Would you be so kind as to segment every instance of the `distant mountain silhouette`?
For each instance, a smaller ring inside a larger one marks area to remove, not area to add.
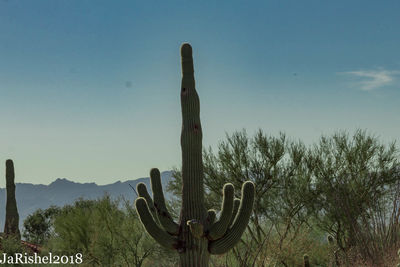
[[[76,200],[80,198],[87,199],[95,199],[100,198],[107,193],[114,199],[121,196],[130,201],[135,200],[137,196],[129,184],[136,189],[136,186],[140,181],[146,184],[150,194],[151,194],[150,182],[149,177],[132,180],[129,180],[124,182],[118,181],[112,184],[102,185],[98,185],[95,183],[78,183],[70,181],[64,178],[59,178],[48,185],[24,183],[16,183],[16,196],[20,221],[20,230],[22,231],[23,222],[28,215],[40,208],[45,209],[52,205],[60,206],[61,207],[67,204],[71,204]],[[4,227],[5,211],[6,199],[5,188],[0,188],[0,232],[2,232]],[[172,171],[166,171],[161,173],[161,178],[165,195],[168,199],[170,195],[165,192],[166,186],[171,179]]]

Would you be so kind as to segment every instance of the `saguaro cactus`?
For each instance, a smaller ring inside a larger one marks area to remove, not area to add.
[[[13,161],[9,159],[6,162],[6,192],[7,196],[6,203],[6,216],[4,229],[4,233],[7,235],[13,236],[20,239],[19,222],[19,217],[16,200],[15,193],[15,179],[14,166]]]
[[[304,267],[310,267],[309,258],[309,257],[306,253],[303,257],[303,261]]]
[[[192,49],[190,45],[186,43],[181,46],[182,72],[181,97],[182,121],[181,143],[182,159],[182,204],[179,222],[175,223],[167,210],[161,185],[159,169],[151,169],[150,174],[153,200],[149,195],[144,184],[138,184],[137,189],[139,196],[135,203],[138,214],[148,233],[163,246],[177,250],[180,256],[180,267],[201,267],[208,266],[210,254],[223,254],[233,247],[240,239],[247,225],[252,212],[252,208],[254,200],[254,184],[248,181],[243,184],[241,194],[241,200],[234,199],[234,190],[233,185],[229,183],[224,186],[222,209],[217,220],[215,210],[207,211],[204,205],[203,164],[202,159],[202,130],[200,120],[200,107],[199,98],[195,89]]]

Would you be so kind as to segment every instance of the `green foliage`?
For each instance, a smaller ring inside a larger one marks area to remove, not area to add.
[[[225,255],[210,255],[211,266],[253,266],[257,267],[302,266],[304,253],[309,254],[309,265],[314,266],[395,266],[398,262],[394,252],[399,246],[400,181],[397,148],[393,145],[387,146],[380,144],[378,139],[360,131],[351,136],[341,133],[322,138],[321,142],[308,149],[300,142],[289,141],[282,133],[278,138],[268,136],[260,131],[251,138],[243,131],[226,136],[215,155],[211,150],[204,152],[205,207],[219,209],[221,200],[224,196],[218,188],[227,182],[226,176],[231,175],[233,185],[239,184],[247,177],[265,185],[259,189],[256,185],[255,193],[261,198],[248,226],[239,243]],[[31,227],[29,233],[32,241],[51,229],[49,242],[44,238],[44,248],[58,254],[74,254],[81,251],[84,256],[84,266],[161,266],[170,267],[178,265],[179,257],[175,252],[162,248],[142,230],[140,221],[130,204],[106,197],[98,200],[81,200],[59,209],[48,223],[44,220],[46,211],[37,211],[26,220]],[[146,200],[145,210],[162,231],[166,233],[158,220],[158,212],[155,206],[148,205],[154,198],[144,195],[148,192],[144,186],[138,185],[139,194]],[[195,219],[186,223],[194,238],[200,238],[205,226]],[[211,224],[227,220],[222,213],[209,208],[206,215]],[[5,244],[7,251],[20,251],[21,245],[6,239]],[[170,186],[178,188],[183,184],[179,181],[180,172],[174,171],[177,178]],[[236,199],[233,203],[232,214],[236,213],[239,208],[240,200]],[[230,186],[225,186],[225,197],[230,199]],[[231,201],[223,202],[222,208],[231,209]],[[235,219],[233,214],[229,221],[229,228],[233,226]],[[165,211],[171,207],[165,202]],[[346,216],[357,218],[351,221]],[[152,172],[153,181],[157,173]],[[355,230],[351,240],[351,229]],[[234,192],[235,197],[243,195]]]
[[[17,236],[10,235],[6,236],[7,235],[1,235],[0,238],[0,248],[1,258],[3,258],[3,252],[7,255],[14,255],[17,253],[21,253],[23,254],[29,252],[26,248],[22,246],[20,238]],[[25,265],[17,264],[10,264],[6,262],[7,263],[2,263],[2,266],[31,266],[33,266],[29,264]]]
[[[45,210],[39,209],[32,214],[29,215],[24,221],[24,229],[23,236],[25,240],[32,243],[41,245],[45,243],[49,239],[52,229],[53,219],[60,211],[60,207],[52,206]]]
[[[166,262],[173,261],[174,258],[167,254],[142,231],[140,223],[134,211],[129,203],[118,200],[112,200],[108,195],[103,198],[96,200],[80,200],[71,205],[66,206],[54,217],[54,231],[47,245],[47,249],[55,253],[68,255],[72,255],[80,251],[84,256],[84,266],[100,265],[103,266],[145,266],[146,261],[152,261],[152,256],[160,255],[164,258],[170,257]]]
[[[226,140],[219,142],[218,151],[214,153],[212,149],[204,150],[203,154],[206,190],[209,208],[217,208],[221,198],[220,189],[223,184],[230,181],[236,186],[247,180],[253,181],[256,186],[254,210],[254,220],[266,217],[271,220],[278,220],[290,213],[300,213],[303,200],[309,190],[310,178],[307,171],[306,147],[300,142],[288,141],[285,135],[281,134],[277,137],[268,136],[260,130],[251,139],[244,130],[226,136]],[[173,174],[174,180],[169,183],[168,190],[179,196],[181,185],[181,173],[175,168]]]
[[[399,167],[397,150],[394,144],[387,146],[381,144],[377,138],[366,134],[364,131],[357,131],[351,138],[345,133],[337,133],[330,137],[322,137],[318,145],[313,148],[312,155],[313,192],[314,200],[310,208],[319,227],[332,235],[335,239],[339,248],[345,252],[354,247],[359,247],[358,252],[365,258],[369,258],[378,264],[381,256],[383,243],[387,243],[387,239],[381,243],[380,238],[386,238],[394,234],[390,232],[374,232],[381,227],[385,228],[391,225],[386,220],[391,217],[398,221],[399,214],[383,214],[388,211],[386,198],[399,182],[400,177],[398,173]],[[390,197],[389,203],[393,203],[394,198]],[[375,224],[380,221],[387,225]]]
[[[226,136],[226,140],[219,142],[218,151],[214,153],[211,148],[203,151],[204,173],[204,178],[206,190],[206,207],[211,208],[217,208],[221,200],[221,186],[230,181],[235,187],[247,180],[253,181],[255,185],[255,200],[251,222],[252,227],[248,227],[250,238],[248,245],[254,247],[256,251],[264,246],[268,237],[267,230],[264,226],[267,223],[279,230],[280,239],[278,245],[283,250],[282,244],[286,238],[290,237],[295,239],[300,227],[306,222],[308,217],[305,202],[311,201],[309,192],[311,178],[308,169],[309,160],[304,143],[288,140],[282,132],[278,137],[268,136],[260,130],[251,138],[244,130]],[[174,180],[169,183],[168,190],[179,196],[181,185],[181,172],[174,168],[173,173]],[[242,258],[237,261],[251,260],[246,255],[247,259]],[[236,256],[241,257],[239,252]]]
[[[336,263],[353,261],[346,251],[347,247],[354,247],[361,258],[372,260],[376,266],[384,257],[388,251],[398,245],[400,233],[399,223],[400,215],[400,180],[397,148],[394,144],[382,145],[376,137],[367,135],[365,131],[358,131],[351,137],[344,133],[337,133],[330,137],[322,137],[321,142],[307,149],[302,142],[288,140],[283,133],[276,137],[267,136],[260,130],[251,138],[243,131],[226,136],[225,140],[221,141],[216,152],[210,148],[203,151],[207,207],[216,208],[221,198],[220,186],[229,181],[236,185],[247,179],[256,183],[254,211],[248,233],[245,246],[239,246],[234,254],[238,262],[253,262],[252,256],[260,258],[261,253],[247,253],[246,250],[263,251],[265,247],[271,248],[271,238],[275,247],[268,255],[288,265],[297,264],[293,257],[286,257],[287,245],[299,243],[302,237],[301,230],[306,225],[312,228],[314,232],[329,233],[336,241],[334,250],[330,249],[318,256],[310,252],[310,260],[322,263],[329,261]],[[172,176],[176,178],[169,184],[168,189],[175,194],[180,194],[181,182],[181,173],[175,168]],[[297,258],[303,258],[300,253]]]
[[[264,242],[262,247],[258,247],[254,240],[251,237],[247,231],[242,238],[244,242],[237,244],[233,250],[224,255],[212,257],[213,266],[233,266],[242,267],[240,266],[270,267],[303,266],[303,256],[306,251],[309,256],[309,261],[311,266],[329,266],[329,253],[328,246],[323,239],[323,234],[312,229],[307,226],[303,226],[300,230],[295,239],[291,240],[293,233],[283,242],[282,247],[280,247],[280,240],[279,231],[272,230],[268,233],[268,237]]]
[[[0,242],[1,252],[9,255],[13,255],[15,253],[20,253],[25,251],[25,248],[21,245],[21,241],[17,238],[14,236],[8,236],[3,235],[2,237],[1,235]]]

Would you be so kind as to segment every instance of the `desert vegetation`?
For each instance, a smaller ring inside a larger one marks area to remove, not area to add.
[[[225,254],[210,256],[210,266],[306,266],[305,254],[308,258],[308,266],[396,266],[399,262],[398,254],[400,233],[399,226],[400,176],[398,147],[394,144],[385,144],[376,137],[360,130],[350,135],[343,132],[321,137],[319,142],[308,146],[283,134],[273,137],[260,130],[251,137],[243,130],[228,135],[220,143],[216,152],[209,148],[203,148],[205,196],[205,206],[209,209],[220,210],[223,184],[230,181],[235,187],[247,179],[255,183],[255,199],[253,213],[240,242]],[[132,199],[113,199],[107,196],[97,200],[78,200],[72,205],[36,211],[25,220],[22,236],[26,241],[40,245],[42,253],[52,252],[65,255],[81,252],[84,256],[84,266],[177,266],[179,259],[178,254],[161,246],[145,232],[133,205],[133,199],[137,197],[132,190]],[[167,189],[175,196],[165,201],[173,220],[178,220],[180,207],[181,173],[176,167],[173,179]],[[7,252],[28,250],[9,238],[2,240],[2,250]],[[240,197],[240,192],[236,192],[234,197]]]
[[[283,133],[276,137],[270,136],[260,130],[251,137],[244,130],[227,135],[215,152],[209,148],[203,148],[205,195],[205,207],[219,210],[223,196],[222,185],[229,180],[235,186],[248,179],[255,183],[255,199],[253,213],[240,242],[224,255],[210,255],[210,266],[308,266],[366,266],[396,266],[399,262],[397,252],[399,248],[399,214],[400,188],[398,147],[394,144],[384,145],[378,138],[359,130],[352,135],[341,132],[328,136],[321,137],[319,142],[309,146],[304,145],[301,141],[290,139]],[[72,205],[36,211],[25,220],[22,236],[26,241],[40,245],[42,253],[51,252],[67,256],[81,251],[84,256],[83,266],[178,266],[179,255],[172,250],[163,247],[146,233],[134,208],[133,201],[136,196],[132,190],[132,199],[113,199],[108,196],[95,200],[78,200]],[[165,200],[173,220],[178,220],[180,207],[181,173],[176,167],[173,179],[167,188],[175,197]],[[7,239],[3,239],[3,251],[23,251],[27,249]],[[239,197],[241,192],[236,192],[234,197]]]
[[[195,89],[191,48],[188,44],[184,44],[181,51],[182,59],[182,74],[181,99],[183,124],[181,137],[182,166],[173,169],[173,178],[167,189],[174,197],[165,200],[158,169],[152,169],[150,173],[152,198],[142,182],[132,193],[132,199],[113,199],[107,195],[97,200],[78,199],[73,205],[39,210],[30,215],[24,222],[23,238],[27,241],[40,245],[40,253],[50,252],[60,255],[83,254],[83,266],[183,266],[188,267],[219,266],[229,267],[268,266],[395,266],[398,262],[397,252],[400,245],[400,175],[399,152],[395,143],[388,144],[365,131],[359,130],[351,134],[339,131],[329,136],[322,136],[319,141],[311,145],[306,145],[300,140],[292,139],[282,133],[274,137],[260,130],[250,137],[244,130],[227,134],[216,149],[203,147],[199,100]],[[12,231],[2,241],[2,251],[30,251],[19,242],[19,230],[8,226]],[[18,221],[18,213],[7,205],[7,221],[13,222]],[[7,165],[7,188],[14,177],[11,173],[11,165]],[[13,191],[10,184],[10,206],[13,207]]]

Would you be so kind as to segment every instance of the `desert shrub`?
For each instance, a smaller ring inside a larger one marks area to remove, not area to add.
[[[12,236],[8,237],[4,235],[0,239],[0,251],[9,255],[11,255],[15,253],[21,253],[25,252],[25,248],[21,245],[21,241],[19,239]]]
[[[19,253],[23,254],[26,253],[30,253],[30,252],[27,248],[22,245],[20,239],[14,236],[8,236],[2,235],[0,238],[0,247],[1,259],[3,258],[3,254],[4,252],[7,256],[10,255],[14,255],[15,253]],[[17,264],[13,264],[1,263],[2,266],[34,266],[30,264],[23,264],[25,265]]]
[[[240,193],[240,185],[245,181],[249,180],[255,182],[255,201],[249,227],[247,229],[247,238],[243,240],[244,244],[240,250],[234,248],[233,253],[240,265],[244,266],[255,260],[253,255],[243,251],[246,247],[250,251],[257,251],[262,248],[268,236],[264,225],[272,225],[276,231],[280,231],[280,238],[278,242],[282,243],[290,235],[296,235],[298,229],[308,220],[305,201],[309,201],[310,174],[307,167],[307,149],[302,142],[289,140],[283,132],[277,137],[269,136],[260,130],[253,136],[248,136],[245,130],[226,136],[225,140],[221,141],[215,153],[211,148],[203,150],[204,174],[204,180],[207,194],[206,201],[209,208],[219,209],[221,201],[221,189],[225,183],[233,183],[236,189],[236,194]],[[181,180],[181,173],[175,168],[172,176],[176,178],[170,182],[168,189],[175,195],[180,196]]]
[[[23,227],[24,225],[23,238],[27,241],[36,244],[41,245],[45,243],[49,238],[52,230],[53,220],[55,216],[60,212],[60,208],[52,206],[45,210],[39,209],[34,212],[34,213],[29,215],[24,221]]]
[[[370,135],[363,131],[358,131],[351,137],[343,131],[328,137],[322,137],[319,144],[315,146],[312,152],[312,174],[313,179],[312,190],[314,197],[314,201],[309,203],[314,218],[316,222],[315,226],[331,234],[335,239],[338,247],[343,251],[347,265],[354,260],[355,255],[360,255],[362,259],[373,262],[377,266],[381,265],[387,251],[398,243],[399,227],[399,191],[398,187],[400,179],[399,171],[398,152],[395,144],[386,145],[381,143],[378,138]]]
[[[282,264],[282,266],[295,266],[302,262],[304,252],[309,255],[310,263],[325,265],[332,261],[333,251],[323,249],[327,244],[326,235],[330,233],[335,239],[338,259],[343,263],[350,265],[361,259],[383,267],[391,251],[399,246],[400,228],[400,170],[398,149],[395,143],[385,144],[376,137],[358,129],[352,136],[344,132],[338,132],[330,136],[322,136],[319,142],[307,148],[301,141],[291,141],[283,133],[276,137],[268,136],[260,130],[250,138],[244,130],[228,135],[219,144],[216,152],[210,148],[203,151],[204,177],[208,208],[218,209],[221,197],[221,189],[224,183],[231,182],[237,189],[244,180],[252,180],[256,186],[256,195],[253,213],[246,234],[241,243],[225,256],[215,258],[220,266],[253,266],[254,262],[263,266],[259,261],[261,253],[272,264]],[[175,167],[172,180],[167,189],[179,198],[181,187],[181,172]],[[307,242],[313,242],[310,248],[321,249],[313,252],[307,251]],[[232,260],[232,256],[236,260],[228,264],[226,261]],[[285,252],[291,251],[293,258]]]
[[[161,254],[163,258],[168,258],[163,254],[164,250],[159,247],[147,234],[143,229],[134,211],[129,204],[121,200],[112,200],[108,195],[103,198],[96,200],[79,200],[73,205],[64,207],[54,220],[54,233],[51,237],[47,246],[49,250],[55,253],[69,255],[73,255],[79,252],[83,254],[84,261],[84,266],[146,266],[145,261],[155,261],[151,258]]]

